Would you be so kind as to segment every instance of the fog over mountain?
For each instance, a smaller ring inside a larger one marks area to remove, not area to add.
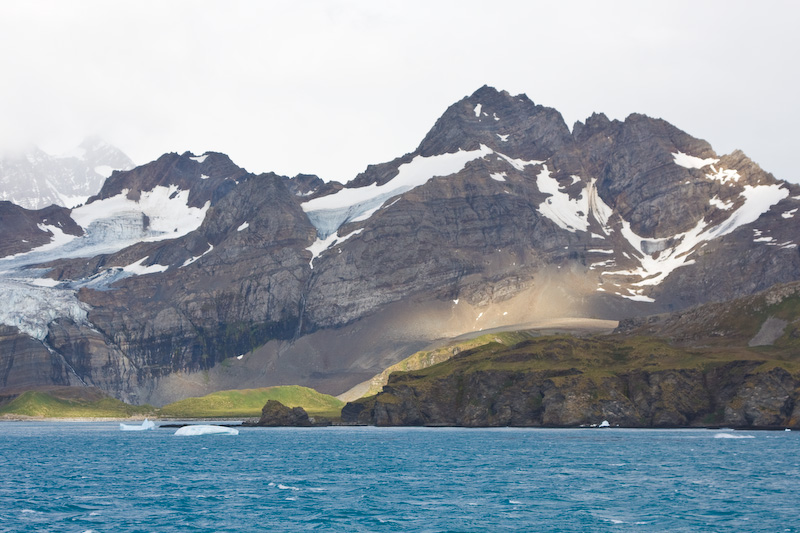
[[[0,200],[9,201],[27,209],[39,209],[52,205],[72,207],[82,204],[91,196],[97,193],[114,170],[129,170],[135,165],[122,151],[98,138],[87,138],[68,154],[50,155],[32,144],[24,149],[0,154]]]

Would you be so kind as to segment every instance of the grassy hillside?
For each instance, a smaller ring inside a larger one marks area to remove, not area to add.
[[[371,396],[380,392],[387,383],[389,375],[393,372],[405,372],[424,369],[447,360],[462,352],[492,343],[508,346],[513,345],[536,336],[535,332],[521,331],[503,332],[486,334],[472,339],[451,343],[436,349],[417,352],[396,364],[389,367],[380,374],[376,375],[370,382],[370,386],[364,396]]]
[[[704,369],[735,361],[751,361],[760,363],[766,370],[778,365],[792,372],[800,372],[800,352],[783,347],[778,343],[774,346],[752,347],[740,346],[689,348],[671,345],[667,340],[650,337],[632,337],[610,336],[579,338],[563,335],[555,335],[526,340],[511,347],[493,342],[464,352],[442,363],[426,368],[407,372],[402,380],[415,380],[446,375],[456,371],[467,373],[498,370],[515,371],[550,371],[578,369],[585,375],[599,378],[637,370],[654,371],[670,369]]]
[[[800,427],[800,369],[800,352],[781,346],[711,346],[692,348],[671,345],[667,340],[650,337],[613,335],[581,338],[557,335],[526,340],[510,347],[494,342],[460,353],[446,361],[420,370],[393,373],[381,393],[349,403],[342,411],[343,422],[395,426],[417,425],[574,427],[608,420],[626,427],[694,427],[708,425],[726,425],[732,427]]]
[[[160,409],[159,415],[165,417],[185,418],[202,417],[259,417],[262,409],[268,400],[275,400],[289,407],[303,407],[310,416],[322,416],[330,418],[338,418],[344,403],[334,397],[323,394],[309,388],[298,386],[277,386],[267,388],[221,391],[201,397],[189,398],[169,404]]]
[[[34,417],[59,418],[124,418],[140,415],[153,415],[155,410],[152,406],[133,406],[110,397],[96,389],[87,389],[71,387],[64,387],[45,390],[38,390],[26,391],[4,405],[0,406],[0,415],[18,415]]]

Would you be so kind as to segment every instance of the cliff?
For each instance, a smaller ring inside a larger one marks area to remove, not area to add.
[[[382,393],[347,404],[342,411],[343,422],[393,426],[413,425],[570,427],[597,424],[607,419],[612,426],[637,427],[689,427],[712,426],[749,427],[800,427],[800,362],[795,356],[784,359],[758,352],[683,350],[653,338],[622,339],[611,337],[580,339],[569,337],[541,337],[509,348],[494,343],[460,354],[448,361],[424,370],[392,374]]]

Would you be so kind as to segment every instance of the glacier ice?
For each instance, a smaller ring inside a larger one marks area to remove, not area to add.
[[[215,425],[204,425],[200,424],[198,425],[189,425],[179,428],[174,435],[179,436],[191,436],[215,434],[239,435],[238,429]]]
[[[454,153],[448,153],[427,157],[417,156],[410,162],[399,165],[397,177],[382,185],[373,184],[356,188],[345,188],[333,194],[313,199],[303,203],[302,207],[317,230],[319,238],[323,240],[330,236],[346,223],[357,220],[363,220],[368,213],[376,211],[386,200],[424,184],[436,176],[448,176],[461,171],[468,162],[486,156],[494,151],[481,144],[480,149],[471,151],[460,150]]]
[[[0,324],[15,326],[21,332],[42,341],[47,337],[49,323],[59,318],[71,318],[75,323],[86,324],[89,307],[78,300],[74,290],[38,286],[33,284],[29,280],[0,277],[0,298],[4,302],[0,309]]]
[[[129,424],[120,423],[120,431],[138,431],[151,430],[155,428],[155,423],[146,418],[141,425]]]

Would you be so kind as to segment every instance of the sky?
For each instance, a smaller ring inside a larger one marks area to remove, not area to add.
[[[222,151],[250,172],[314,173],[326,180],[349,181],[371,164],[387,161],[414,150],[446,108],[486,84],[514,94],[524,93],[536,103],[559,109],[569,126],[597,111],[620,120],[635,112],[664,119],[696,137],[707,140],[720,155],[739,148],[778,178],[800,183],[800,169],[795,156],[800,146],[800,67],[800,1],[602,1],[414,0],[224,1],[0,0],[0,151],[17,150],[31,142],[51,153],[66,152],[87,136],[99,135],[123,150],[139,165],[170,152]]]

